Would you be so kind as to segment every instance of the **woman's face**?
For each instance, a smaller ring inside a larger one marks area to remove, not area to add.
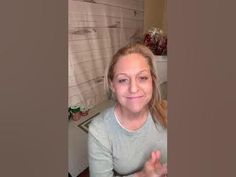
[[[129,54],[129,55],[121,57],[116,64],[114,70],[114,76],[111,85],[111,90],[115,93],[118,102],[122,108],[132,113],[137,113],[146,109],[148,104],[151,99],[153,90],[152,87],[152,77],[150,72],[150,68],[146,59],[142,55],[138,54]]]

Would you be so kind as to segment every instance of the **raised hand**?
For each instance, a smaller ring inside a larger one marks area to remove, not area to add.
[[[151,154],[151,158],[146,162],[143,170],[143,176],[146,177],[162,177],[167,176],[167,164],[162,165],[160,162],[160,151],[153,151]]]

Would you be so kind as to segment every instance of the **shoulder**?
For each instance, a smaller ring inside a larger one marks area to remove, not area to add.
[[[167,128],[162,125],[162,124],[158,122],[156,123],[155,124],[156,128],[158,132],[163,134],[167,134]]]
[[[110,144],[111,146],[109,135],[109,130],[111,126],[111,121],[113,113],[113,108],[111,107],[112,108],[108,108],[95,117],[93,119],[89,125],[89,137],[88,135],[89,142],[90,144],[95,141],[97,143],[98,143],[104,147],[106,147],[106,149],[110,149]]]
[[[107,129],[109,125],[110,119],[112,119],[114,114],[114,107],[110,107],[108,108],[95,117],[94,117],[89,126],[89,133],[96,135],[100,134],[101,135],[106,132]]]

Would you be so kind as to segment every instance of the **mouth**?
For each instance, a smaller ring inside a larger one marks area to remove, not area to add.
[[[144,96],[129,96],[125,98],[128,98],[126,99],[132,100],[139,99],[143,97]]]

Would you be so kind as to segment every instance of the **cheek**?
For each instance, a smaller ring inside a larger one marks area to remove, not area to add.
[[[148,93],[152,94],[153,90],[153,85],[151,81],[147,83],[148,84],[143,85],[143,90],[147,93]]]
[[[146,94],[149,99],[151,99],[152,95],[153,95],[153,91],[152,87],[150,87],[146,90]]]
[[[125,87],[124,86],[120,86],[120,85],[113,82],[112,86],[112,90],[116,95],[120,95],[125,91]]]

